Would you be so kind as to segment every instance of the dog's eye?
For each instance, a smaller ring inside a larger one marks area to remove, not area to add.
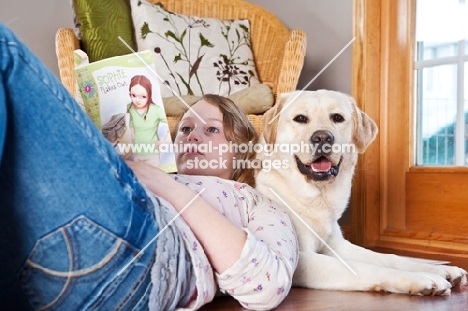
[[[306,116],[302,115],[298,115],[293,119],[295,122],[302,123],[306,123],[308,122],[308,118]]]
[[[342,115],[338,114],[332,114],[330,117],[333,122],[336,123],[341,123],[345,121],[345,120]]]

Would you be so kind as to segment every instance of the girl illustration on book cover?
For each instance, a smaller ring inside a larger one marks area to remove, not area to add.
[[[131,78],[129,89],[129,95],[131,99],[131,103],[126,107],[129,114],[129,126],[131,133],[131,138],[133,145],[133,161],[138,162],[142,161],[157,167],[160,163],[160,153],[159,146],[164,142],[170,141],[170,135],[169,130],[163,139],[159,139],[158,131],[160,122],[167,123],[167,121],[164,109],[156,104],[152,98],[152,85],[150,80],[144,75],[137,75]]]

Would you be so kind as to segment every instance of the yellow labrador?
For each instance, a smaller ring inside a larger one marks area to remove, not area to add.
[[[257,189],[270,198],[284,203],[295,211],[290,214],[297,231],[300,253],[299,263],[293,279],[293,285],[318,289],[371,291],[383,291],[419,295],[436,295],[449,294],[451,287],[460,284],[466,284],[466,271],[458,267],[428,264],[394,255],[376,253],[353,244],[343,238],[338,221],[348,204],[352,183],[352,179],[359,152],[363,152],[377,135],[378,130],[374,121],[359,109],[352,97],[335,91],[321,90],[317,91],[297,91],[281,95],[276,105],[264,115],[264,129],[260,142],[264,147],[257,157],[265,164],[263,169],[258,171],[256,179]]]

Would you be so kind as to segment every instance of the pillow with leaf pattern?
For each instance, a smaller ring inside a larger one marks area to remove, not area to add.
[[[161,91],[162,97],[168,97],[176,95],[201,95],[211,93],[226,96],[260,83],[257,77],[250,40],[250,24],[248,20],[230,20],[226,21],[175,14],[164,9],[161,4],[152,4],[144,0],[131,0],[132,17],[134,26],[136,43],[139,51],[150,50],[154,51],[156,71],[161,78]]]

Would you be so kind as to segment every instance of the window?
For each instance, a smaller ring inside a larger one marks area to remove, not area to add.
[[[468,39],[468,3],[464,0],[416,0],[416,20],[415,77],[416,129],[415,164],[423,166],[468,166]]]
[[[391,253],[408,252],[423,254],[437,254],[451,260],[468,256],[468,186],[468,166],[466,162],[466,130],[468,64],[468,42],[456,32],[461,28],[447,28],[457,20],[467,21],[467,0],[355,0],[355,17],[354,32],[356,40],[353,46],[353,73],[352,86],[353,94],[361,108],[375,120],[380,130],[377,139],[360,157],[354,178],[350,205],[352,222],[350,236],[354,243],[374,249],[385,249]],[[416,18],[421,22],[421,2],[440,6],[432,8],[437,14],[424,13],[430,37],[416,30]],[[464,149],[460,149],[460,137],[465,145]],[[447,12],[452,12],[449,18],[443,18]],[[457,17],[460,13],[463,19]]]

